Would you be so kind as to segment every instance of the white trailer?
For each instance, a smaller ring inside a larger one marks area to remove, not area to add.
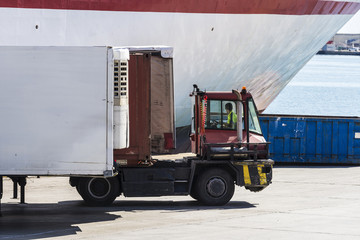
[[[0,111],[1,115],[0,126],[0,175],[6,176],[13,175],[112,175],[113,165],[113,131],[114,119],[113,115],[114,95],[113,87],[114,61],[127,61],[129,57],[128,50],[109,47],[0,47]]]
[[[172,73],[172,48],[162,46],[140,47],[84,47],[76,46],[72,47],[58,46],[54,47],[12,46],[0,46],[0,201],[3,193],[2,184],[3,176],[10,177],[14,183],[14,195],[17,194],[17,184],[21,185],[21,202],[24,202],[26,176],[70,176],[82,185],[77,190],[82,194],[89,189],[84,184],[90,184],[110,189],[103,198],[95,196],[95,201],[110,202],[120,193],[119,186],[112,176],[118,175],[114,163],[114,151],[129,149],[126,153],[133,154],[129,133],[129,87],[128,82],[130,55],[136,56],[143,55],[148,61],[142,67],[134,66],[133,70],[134,76],[144,74],[140,78],[150,83],[155,91],[151,100],[156,103],[150,110],[156,113],[156,119],[162,119],[160,126],[155,129],[156,121],[151,125],[154,135],[151,140],[159,140],[157,145],[152,142],[151,146],[163,150],[163,136],[162,129],[165,123],[170,126],[166,131],[173,136],[174,124],[173,107],[170,114],[166,107],[173,106]],[[138,87],[149,93],[150,85],[145,89],[140,83]],[[137,95],[137,88],[133,88],[133,94]],[[146,137],[150,147],[149,133]],[[116,187],[109,184],[115,181]],[[169,88],[167,92],[162,89]]]

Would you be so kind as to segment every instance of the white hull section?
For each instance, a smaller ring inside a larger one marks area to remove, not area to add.
[[[314,54],[350,19],[353,15],[281,15],[259,14],[211,14],[165,13],[61,10],[49,10],[0,8],[0,45],[23,46],[128,46],[165,45],[174,47],[174,69],[175,91],[176,125],[183,126],[190,123],[191,110],[188,95],[192,89],[192,84],[196,83],[201,89],[212,90],[223,90],[240,89],[244,85],[255,97],[259,110],[264,110],[293,77]]]

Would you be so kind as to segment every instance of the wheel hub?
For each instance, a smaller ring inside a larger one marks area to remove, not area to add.
[[[89,188],[89,193],[95,198],[102,198],[108,195],[110,191],[110,184],[107,179],[99,178],[95,178],[91,179],[88,186]]]
[[[211,196],[215,197],[219,197],[223,195],[225,193],[226,189],[226,184],[224,180],[218,177],[214,177],[208,181],[207,187],[207,191]]]

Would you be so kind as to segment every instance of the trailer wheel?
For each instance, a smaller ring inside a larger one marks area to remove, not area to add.
[[[223,169],[217,168],[211,168],[202,173],[195,184],[195,189],[197,193],[197,199],[202,203],[206,205],[213,205],[215,206],[224,205],[229,202],[232,197],[234,193],[234,181],[232,177],[228,172]]]
[[[119,181],[116,177],[106,178],[102,178],[81,178],[78,184],[77,189],[80,194],[86,203],[87,205],[94,206],[103,206],[110,205],[116,198],[120,193],[120,186]]]

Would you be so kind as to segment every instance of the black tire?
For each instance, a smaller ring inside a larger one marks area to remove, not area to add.
[[[87,205],[94,206],[103,206],[110,205],[116,198],[120,193],[120,185],[119,181],[117,177],[106,178],[102,178],[81,178],[78,184],[77,189],[79,193],[86,203]]]
[[[195,188],[197,199],[202,203],[206,205],[217,206],[224,205],[230,201],[234,193],[234,180],[230,174],[226,170],[219,168],[211,168],[202,173],[198,178],[194,186]]]
[[[198,200],[199,196],[198,197],[197,189],[195,189],[194,186],[191,190],[190,195],[193,199]]]
[[[81,195],[80,188],[79,189],[79,184],[77,184],[75,188],[76,188],[77,192]]]
[[[198,196],[196,192],[194,191],[193,190],[190,194],[190,195],[193,199],[198,200]]]

